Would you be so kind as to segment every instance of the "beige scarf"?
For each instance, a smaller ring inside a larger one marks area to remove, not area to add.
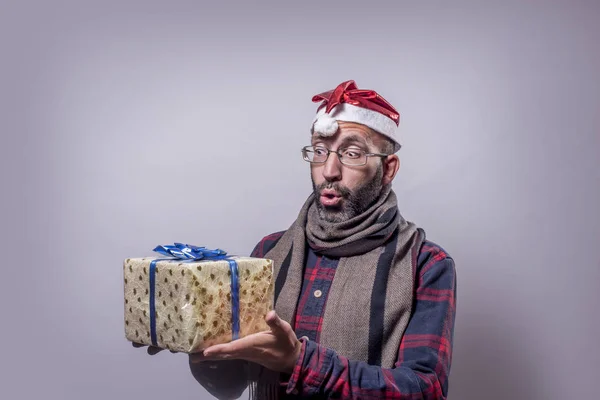
[[[319,218],[314,195],[309,197],[301,210],[297,219],[268,253],[264,257],[274,260],[275,272],[275,309],[280,317],[293,325],[297,305],[302,285],[307,244],[316,252],[327,256],[340,258],[327,300],[319,343],[323,346],[334,349],[338,355],[391,369],[396,360],[401,338],[409,321],[413,302],[414,274],[418,252],[424,237],[424,232],[412,223],[406,221],[399,213],[395,194],[388,185],[382,192],[377,202],[362,214],[341,223],[330,223]],[[263,368],[258,379],[258,385],[251,385],[251,397],[255,399],[276,398],[277,389],[272,385],[278,376]]]

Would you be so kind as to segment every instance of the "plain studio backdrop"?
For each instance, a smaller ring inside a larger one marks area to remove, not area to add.
[[[453,400],[558,399],[596,399],[600,367],[598,306],[600,302],[600,188],[600,5],[596,2],[529,3],[485,2],[237,2],[51,2],[17,1],[0,5],[0,83],[3,265],[0,292],[2,308],[0,392],[1,399],[210,399],[189,373],[186,355],[164,352],[152,358],[124,339],[122,262],[125,258],[152,255],[153,246],[180,241],[248,255],[262,236],[288,227],[311,190],[308,164],[301,159],[300,148],[309,143],[309,126],[316,108],[310,97],[351,78],[362,88],[374,88],[399,109],[401,116],[401,169],[394,183],[402,215],[423,227],[430,239],[442,245],[455,259],[458,276],[458,308],[449,398]]]

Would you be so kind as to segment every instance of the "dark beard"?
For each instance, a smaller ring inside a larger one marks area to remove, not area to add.
[[[316,197],[315,200],[318,212],[320,218],[328,222],[337,223],[346,221],[362,213],[368,209],[371,204],[375,202],[381,193],[382,188],[383,166],[380,164],[373,179],[353,191],[342,185],[337,182],[325,182],[317,187],[313,181],[313,190]],[[326,207],[322,205],[319,198],[321,190],[326,188],[336,190],[343,199],[341,207]]]

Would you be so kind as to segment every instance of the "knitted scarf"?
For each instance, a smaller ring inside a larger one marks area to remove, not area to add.
[[[302,286],[307,244],[317,253],[327,256],[340,258],[327,299],[319,341],[320,345],[334,349],[338,355],[391,369],[395,362],[401,339],[409,320],[413,302],[414,274],[418,252],[425,233],[414,224],[405,220],[399,213],[396,196],[389,184],[382,192],[377,201],[364,212],[349,220],[339,223],[326,222],[319,217],[314,193],[307,199],[296,220],[275,245],[264,257],[274,261],[275,291],[275,309],[280,317],[293,326],[297,304]],[[263,369],[256,385],[251,385],[251,397],[255,399],[276,398],[276,389],[273,385],[275,375]]]

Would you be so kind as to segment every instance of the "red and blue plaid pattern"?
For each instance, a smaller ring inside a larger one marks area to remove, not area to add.
[[[448,376],[450,368],[455,315],[456,282],[454,262],[442,248],[429,241],[425,241],[420,249],[415,278],[415,301],[411,318],[401,341],[395,366],[392,370],[338,356],[335,351],[318,345],[327,297],[339,259],[325,257],[308,250],[303,283],[293,327],[298,337],[308,337],[303,341],[302,352],[292,374],[282,381],[281,397],[294,398],[316,397],[321,398],[378,399],[446,399],[448,391]],[[252,252],[252,257],[263,257],[277,242],[284,232],[280,232],[264,237]]]

